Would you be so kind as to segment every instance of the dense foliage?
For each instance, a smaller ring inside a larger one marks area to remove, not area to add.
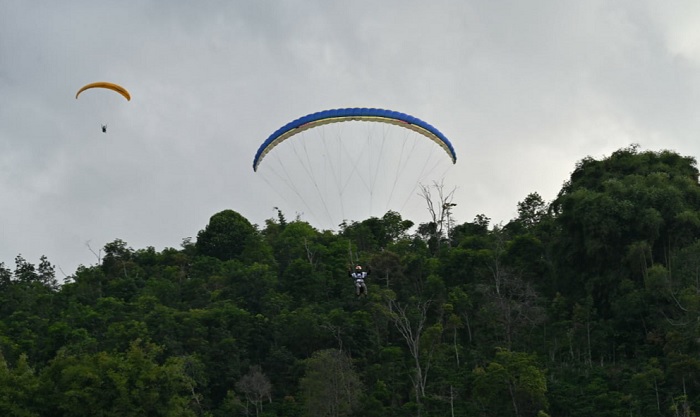
[[[36,266],[18,255],[14,270],[0,263],[0,415],[29,417],[106,416],[521,416],[695,416],[700,407],[700,188],[695,160],[669,151],[643,152],[632,146],[601,160],[583,158],[551,204],[533,192],[517,205],[519,216],[506,224],[492,225],[484,214],[470,222],[437,228],[424,223],[411,235],[413,224],[396,213],[342,225],[341,232],[319,231],[301,220],[288,221],[282,213],[259,228],[231,209],[215,214],[193,243],[187,238],[179,249],[133,249],[118,238],[98,252],[95,265],[81,267],[61,285],[51,264],[45,257]],[[371,267],[368,297],[356,298],[347,269],[357,263]]]

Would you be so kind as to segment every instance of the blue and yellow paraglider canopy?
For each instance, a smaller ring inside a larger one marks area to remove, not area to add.
[[[320,125],[349,121],[362,121],[386,123],[404,127],[419,133],[436,143],[444,149],[454,163],[456,163],[456,156],[455,151],[451,143],[441,132],[431,125],[415,117],[395,111],[373,108],[346,108],[328,110],[310,114],[295,120],[283,126],[269,136],[259,148],[253,162],[253,168],[256,172],[262,160],[275,146],[297,134]]]

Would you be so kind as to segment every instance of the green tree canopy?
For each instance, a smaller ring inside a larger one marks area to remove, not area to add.
[[[245,250],[249,250],[258,243],[259,237],[255,228],[247,219],[237,212],[230,210],[224,210],[212,216],[207,226],[198,233],[195,246],[199,254],[214,257],[224,261],[235,259],[240,259]]]

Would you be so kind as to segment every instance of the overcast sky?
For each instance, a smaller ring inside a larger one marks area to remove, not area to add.
[[[71,275],[79,264],[95,264],[95,251],[119,237],[134,249],[175,247],[205,227],[213,213],[232,208],[257,225],[276,215],[273,208],[282,204],[250,168],[257,147],[278,127],[308,113],[340,107],[380,107],[408,113],[432,124],[451,140],[459,157],[444,183],[456,188],[454,216],[459,223],[473,220],[476,214],[485,214],[495,223],[506,222],[517,215],[517,203],[534,191],[552,201],[580,158],[600,158],[636,142],[645,150],[669,149],[695,157],[700,153],[700,4],[696,1],[583,1],[359,0],[341,2],[328,0],[124,1],[50,1],[0,0],[0,262],[13,269],[16,254],[35,264],[43,254],[59,269],[57,276]],[[132,92],[130,103],[116,94],[83,94],[77,101],[74,94],[83,84],[101,80],[119,83]],[[423,207],[410,219],[417,223],[429,220]],[[100,123],[108,123],[108,133],[100,132]]]

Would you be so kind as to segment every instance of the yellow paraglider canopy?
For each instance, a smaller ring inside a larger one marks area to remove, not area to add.
[[[113,83],[107,82],[95,82],[86,85],[79,89],[75,96],[76,100],[80,94],[84,91],[93,88],[104,88],[112,90],[120,94],[129,101],[131,97],[128,91],[123,87],[119,85]]]

